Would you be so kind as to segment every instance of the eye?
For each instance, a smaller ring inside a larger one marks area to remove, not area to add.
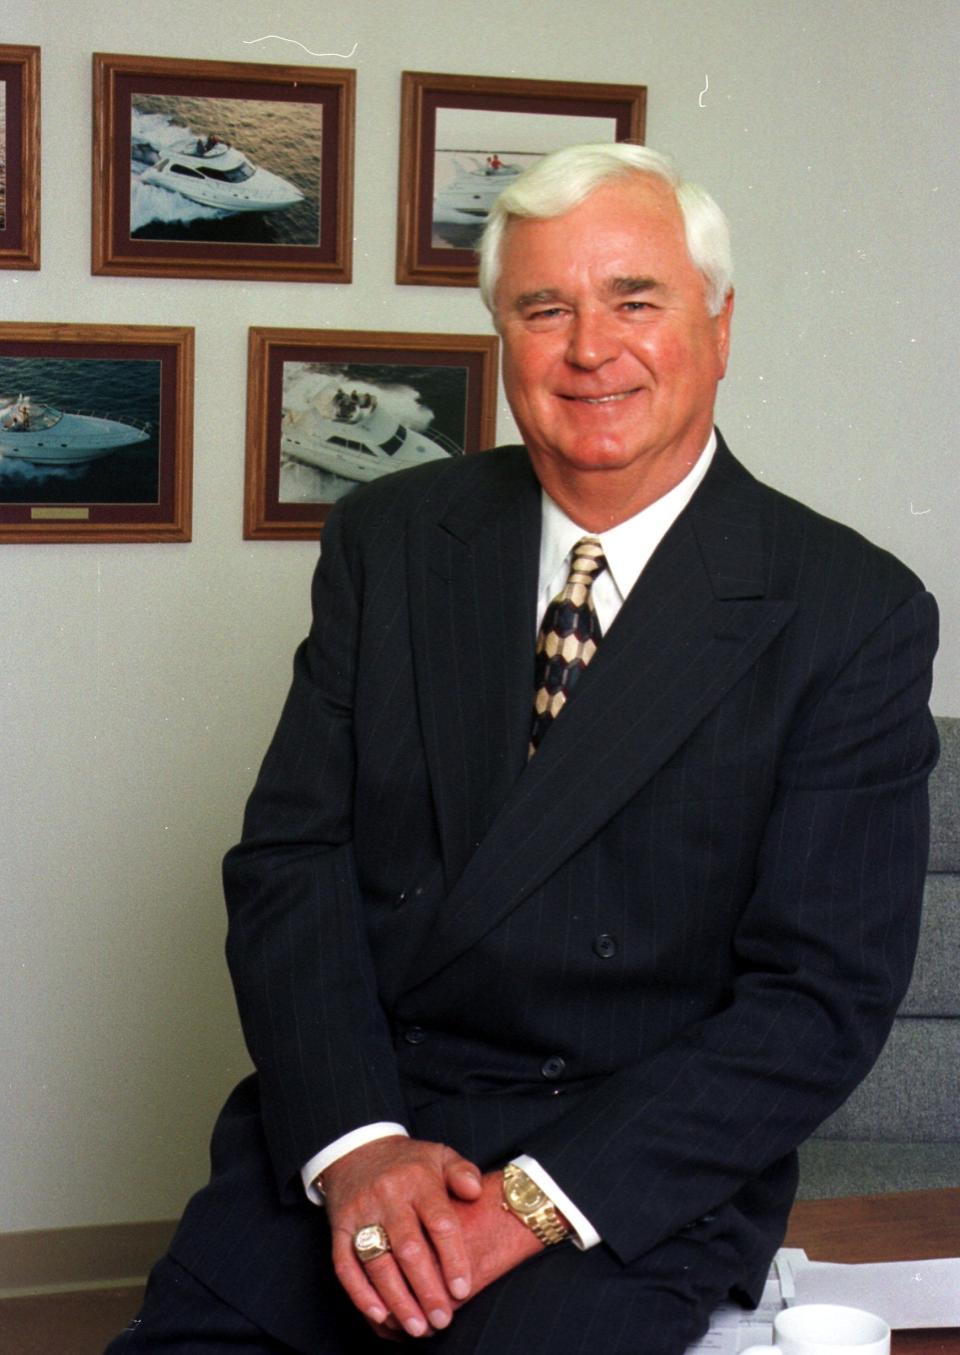
[[[638,313],[647,310],[655,309],[650,302],[642,300],[631,300],[623,303],[622,309],[630,313]]]
[[[567,314],[567,308],[559,305],[541,307],[527,312],[525,316],[526,323],[551,323]]]

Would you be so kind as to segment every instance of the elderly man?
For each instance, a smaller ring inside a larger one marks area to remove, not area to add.
[[[315,583],[313,631],[298,653],[291,693],[247,811],[243,842],[227,856],[228,955],[255,1073],[233,1092],[214,1131],[212,1183],[192,1201],[137,1324],[112,1351],[361,1352],[430,1334],[433,1349],[460,1355],[680,1355],[727,1296],[756,1301],[795,1193],[796,1147],[848,1094],[876,1058],[910,974],[926,857],[926,781],[937,747],[926,704],[936,629],[934,604],[914,575],[879,548],[753,480],[712,428],[716,387],[727,365],[733,299],[726,222],[716,205],[652,150],[626,146],[577,147],[545,158],[500,197],[483,242],[482,287],[504,345],[504,385],[525,444],[429,466],[358,489],[330,515]]]

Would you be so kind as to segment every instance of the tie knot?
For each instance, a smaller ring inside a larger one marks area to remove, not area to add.
[[[572,550],[572,558],[571,569],[578,567],[594,574],[599,572],[607,566],[601,543],[596,537],[586,536],[577,541]]]
[[[588,536],[580,539],[573,548],[570,568],[563,596],[581,606],[595,578],[608,567],[601,544],[597,538]]]

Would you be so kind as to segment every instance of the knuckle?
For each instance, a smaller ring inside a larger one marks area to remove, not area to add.
[[[400,1321],[419,1312],[415,1301],[404,1283],[399,1278],[394,1276],[389,1282],[385,1281],[378,1286],[379,1291],[390,1309]]]

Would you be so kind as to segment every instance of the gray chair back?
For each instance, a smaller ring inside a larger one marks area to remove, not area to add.
[[[941,758],[931,780],[931,849],[924,895],[924,911],[918,955],[911,985],[896,1018],[890,1038],[870,1075],[801,1151],[801,1194],[808,1197],[960,1184],[960,718],[938,717],[937,723],[941,741]]]

